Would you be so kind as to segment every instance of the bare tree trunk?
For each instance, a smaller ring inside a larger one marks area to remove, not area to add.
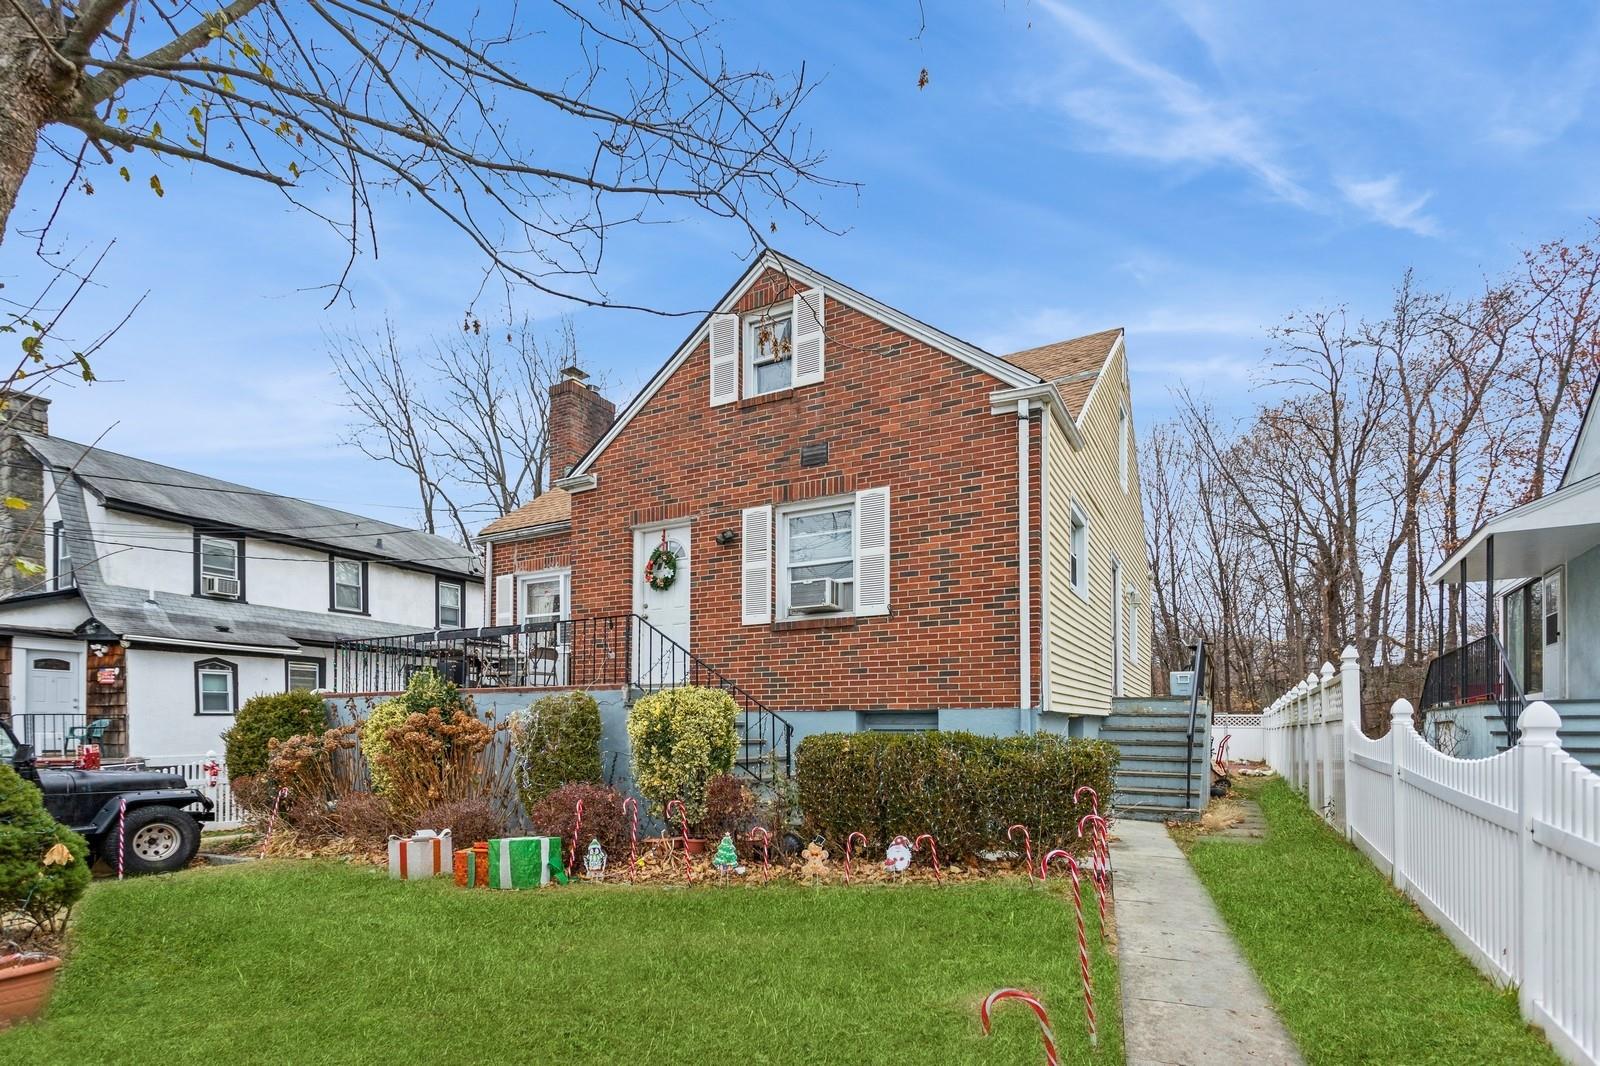
[[[8,0],[0,5],[0,243],[4,237],[22,185],[34,161],[40,132],[52,119],[61,103],[72,95],[77,76],[75,68],[61,60],[39,35],[56,20],[38,0]]]

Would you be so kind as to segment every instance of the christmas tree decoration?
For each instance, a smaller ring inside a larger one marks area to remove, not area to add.
[[[603,880],[608,859],[607,855],[599,841],[592,838],[586,850],[583,862],[584,876],[588,879],[597,881]]]
[[[489,886],[498,889],[518,889],[543,886],[553,880],[560,884],[568,884],[568,878],[562,862],[561,838],[552,836],[500,838],[489,840]]]
[[[396,879],[419,879],[442,875],[446,870],[447,857],[453,858],[451,830],[446,829],[441,832],[430,830],[417,830],[409,838],[392,835],[388,838],[388,862],[390,877]]]
[[[713,867],[725,875],[729,870],[738,865],[738,859],[736,849],[730,833],[725,833],[718,845],[712,860]]]
[[[481,841],[466,849],[459,849],[454,853],[453,862],[454,882],[461,887],[488,887],[488,856],[489,846],[487,842]]]
[[[819,880],[826,880],[829,876],[829,871],[826,864],[830,854],[824,849],[820,837],[808,844],[802,852],[803,863],[801,873],[807,880],[813,883]]]
[[[909,839],[903,835],[895,837],[890,845],[886,850],[883,865],[886,870],[892,873],[902,873],[909,868],[912,858],[912,851]]]

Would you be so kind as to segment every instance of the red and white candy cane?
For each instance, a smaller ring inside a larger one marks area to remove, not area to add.
[[[845,879],[847,884],[851,882],[852,870],[853,841],[859,838],[864,849],[868,844],[868,840],[863,833],[856,831],[849,834],[847,838],[845,850]]]
[[[1013,831],[1021,830],[1024,838],[1026,869],[1031,883],[1034,877],[1032,862],[1033,858],[1031,847],[1031,837],[1027,828],[1020,823],[1009,826],[1007,831],[1008,840],[1014,841]]]
[[[1100,930],[1103,940],[1108,940],[1106,899],[1109,888],[1109,857],[1104,840],[1104,820],[1093,814],[1086,814],[1078,823],[1078,835],[1081,840],[1085,837],[1084,825],[1090,825],[1088,836],[1091,852],[1091,877],[1095,888],[1100,921]]]
[[[635,797],[629,796],[623,802],[623,812],[631,814],[631,823],[629,877],[630,881],[634,880],[638,866],[637,851],[638,827],[638,802]]]
[[[1048,853],[1043,859],[1042,869],[1047,879],[1049,863],[1058,858],[1065,859],[1072,881],[1072,893],[1075,911],[1082,987],[1087,1024],[1092,1048],[1097,1046],[1097,1032],[1093,1001],[1092,975],[1083,912],[1081,890],[1081,871],[1076,861],[1068,851],[1057,849]]]
[[[117,837],[117,877],[120,882],[124,876],[125,848],[125,830],[126,798],[119,798]]]
[[[769,848],[770,844],[770,832],[765,827],[757,826],[752,828],[750,835],[753,836],[757,833],[761,834],[762,840],[763,884],[768,883],[770,879]]]
[[[1112,879],[1109,846],[1107,834],[1108,823],[1099,810],[1097,793],[1091,786],[1083,785],[1074,790],[1074,803],[1080,802],[1084,792],[1089,794],[1091,813],[1097,820],[1099,835],[1098,845],[1103,866],[1105,881],[1108,889]]]
[[[266,856],[281,804],[290,792],[286,787],[280,787],[277,792],[269,820],[260,855],[261,859]]]
[[[923,840],[929,841],[933,869],[937,883],[942,884],[942,875],[938,859],[936,839],[930,834],[922,834],[917,837],[912,846],[912,852],[920,850],[920,845]]]
[[[572,843],[569,853],[567,868],[575,877],[577,872],[576,857],[583,819],[584,801],[580,797],[575,803],[575,819],[572,834]]]
[[[684,804],[680,799],[669,800],[665,807],[666,817],[670,823],[674,806],[677,808],[684,850],[684,869],[686,883],[692,882],[692,865],[689,850],[689,837]]]
[[[1047,1013],[1041,1002],[1031,994],[1021,990],[1012,988],[1004,988],[991,993],[981,1004],[980,1015],[983,1030],[986,1037],[991,1032],[991,1014],[995,1005],[1003,1000],[1014,999],[1024,1003],[1032,1009],[1038,1020],[1045,1049],[1047,1066],[1059,1066],[1060,1061],[1058,1055],[1055,1038]]]

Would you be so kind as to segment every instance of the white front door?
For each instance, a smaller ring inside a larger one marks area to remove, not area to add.
[[[43,753],[65,751],[65,740],[68,729],[81,724],[80,711],[83,686],[77,666],[77,656],[71,653],[49,652],[29,652],[26,684],[26,715],[21,740],[34,746]]]
[[[646,623],[635,636],[636,682],[642,685],[662,686],[684,683],[690,639],[691,565],[689,549],[691,526],[685,525],[636,531],[634,558],[635,611]],[[663,548],[663,566],[652,567],[652,558]],[[671,570],[670,580],[665,569]]]
[[[1543,617],[1539,621],[1543,646],[1543,674],[1542,697],[1550,699],[1562,699],[1565,695],[1564,670],[1564,606],[1562,598],[1562,571],[1558,569],[1544,575],[1541,603]]]

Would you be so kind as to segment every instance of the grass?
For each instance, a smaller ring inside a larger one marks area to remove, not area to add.
[[[285,861],[193,870],[176,876],[94,884],[73,924],[68,960],[45,1019],[0,1034],[0,1062],[214,1063],[562,1062],[851,1062],[1032,1063],[1043,1058],[1037,1027],[1028,1010],[1012,1002],[997,1011],[994,1036],[982,1036],[976,1008],[988,991],[1014,984],[1042,993],[1063,1050],[1073,1062],[1122,1063],[1115,960],[1102,951],[1095,961],[1102,1050],[1089,1057],[1080,998],[1072,914],[1063,895],[1006,883],[858,888],[736,885],[688,890],[603,885],[521,892],[464,891],[445,881],[395,883],[380,872],[325,862]]]
[[[1310,1064],[1381,1063],[1559,1063],[1541,1034],[1521,1021],[1514,991],[1496,988],[1363,856],[1313,814],[1280,778],[1244,782],[1240,790],[1260,801],[1269,827],[1266,839],[1254,842],[1177,836]]]

